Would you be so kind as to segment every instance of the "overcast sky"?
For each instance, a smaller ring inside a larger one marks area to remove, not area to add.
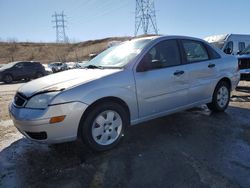
[[[53,27],[52,18],[52,14],[63,11],[67,16],[67,26],[66,33],[71,41],[83,41],[93,39],[115,36],[134,36],[135,6],[135,0],[41,0],[0,0],[0,40],[6,40],[15,38],[19,41],[33,41],[37,42],[41,41],[54,42],[56,39],[56,32]],[[250,23],[249,16],[250,0],[155,0],[155,4],[158,28],[160,34],[171,34],[192,36],[202,38],[209,35],[231,33],[250,34]]]

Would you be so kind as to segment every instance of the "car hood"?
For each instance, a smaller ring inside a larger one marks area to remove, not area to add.
[[[50,91],[55,91],[64,90],[68,88],[89,82],[115,73],[121,71],[121,69],[73,69],[75,70],[70,70],[50,75],[34,80],[25,84],[18,89],[18,92],[21,93],[27,97],[30,97],[35,94]]]

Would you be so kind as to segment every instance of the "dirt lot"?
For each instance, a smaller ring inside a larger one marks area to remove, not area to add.
[[[56,146],[49,146],[31,142],[21,136],[13,126],[6,113],[7,105],[11,99],[15,89],[21,85],[0,85],[0,119],[0,187],[216,187],[220,188],[229,187],[250,187],[250,83],[244,82],[233,94],[229,108],[225,113],[213,114],[205,107],[196,108],[129,128],[121,144],[116,148],[110,151],[102,153],[94,153],[78,142],[61,144]]]

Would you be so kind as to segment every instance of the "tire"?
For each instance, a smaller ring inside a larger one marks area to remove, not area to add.
[[[211,103],[207,104],[207,106],[211,111],[216,112],[224,112],[227,108],[230,101],[230,87],[228,83],[229,82],[222,81],[218,83],[214,91],[212,101]]]
[[[123,106],[117,103],[111,102],[106,102],[94,106],[90,112],[86,116],[86,118],[82,117],[80,124],[80,134],[82,141],[88,145],[92,150],[97,151],[103,151],[111,149],[115,147],[120,141],[123,136],[126,127],[129,123],[128,115],[127,115],[126,111]]]
[[[41,72],[37,72],[36,74],[36,78],[39,78],[44,76]]]
[[[31,79],[28,77],[24,79],[26,82],[29,82]]]
[[[13,82],[13,76],[11,74],[7,74],[3,76],[3,82],[7,84],[9,84]]]

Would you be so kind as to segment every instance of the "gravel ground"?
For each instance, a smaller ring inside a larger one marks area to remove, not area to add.
[[[12,86],[0,85],[0,104],[1,108],[0,115],[0,187],[216,187],[220,188],[229,187],[250,187],[250,82],[241,82],[239,88],[233,93],[229,108],[225,113],[213,114],[204,106],[196,108],[151,121],[129,128],[121,144],[111,151],[100,153],[95,153],[86,148],[83,144],[76,142],[50,146],[32,142],[24,138],[14,127],[8,117],[7,106],[13,96],[15,91],[21,84]]]

